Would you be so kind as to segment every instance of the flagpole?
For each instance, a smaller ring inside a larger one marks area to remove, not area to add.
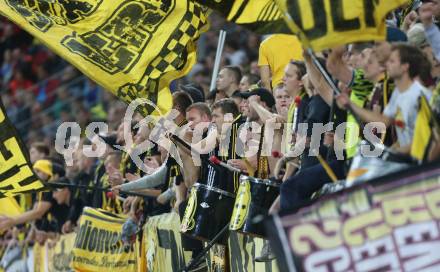
[[[293,33],[299,36],[302,43],[307,52],[311,57],[313,63],[318,69],[333,91],[333,97],[340,96],[341,92],[334,82],[331,77],[318,60],[305,33],[297,26],[293,19],[290,15],[287,8],[286,2],[282,0],[274,0],[277,4],[284,16],[284,19],[287,25]],[[352,107],[349,104],[347,109],[348,113],[352,115],[358,125],[361,126],[362,124],[360,117],[354,111]],[[393,153],[389,148],[383,145],[384,151],[388,152]],[[376,146],[372,142],[367,139],[364,139],[371,145]],[[409,155],[407,157],[414,161],[416,159]]]
[[[216,81],[218,74],[221,61],[221,58],[225,42],[226,36],[226,31],[222,30],[220,30],[219,36],[217,49],[215,59],[213,70],[213,72],[210,86],[210,90],[211,92],[215,90],[216,86]]]
[[[105,192],[111,192],[113,191],[109,188],[99,187],[94,187],[83,185],[73,184],[50,182],[43,183],[52,190],[58,188],[64,188],[66,187],[74,189],[80,189],[93,190]],[[154,197],[147,195],[139,193],[128,191],[120,191],[119,194],[124,194],[130,196],[134,196],[147,198],[156,199],[156,197]]]

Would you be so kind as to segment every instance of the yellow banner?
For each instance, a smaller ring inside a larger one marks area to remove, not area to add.
[[[288,33],[288,29],[284,21],[281,11],[274,0],[198,0],[194,0],[201,4],[217,11],[221,13],[228,21],[246,26],[249,29],[256,32],[264,34],[279,33]]]
[[[188,263],[191,256],[191,252],[183,251],[181,240],[181,235],[179,231],[180,220],[178,214],[173,212],[171,213],[165,214],[158,216],[151,217],[145,225],[144,228],[144,241],[147,267],[147,271],[177,271],[180,269],[184,268],[185,264]]]
[[[0,12],[14,22],[44,43],[55,52],[74,65],[85,74],[116,95],[125,102],[129,103],[137,98],[147,98],[165,112],[171,108],[172,100],[169,88],[170,81],[185,75],[196,61],[195,42],[208,25],[204,11],[199,4],[186,0],[78,0],[74,1],[20,0],[0,0]],[[138,108],[145,116],[153,111],[151,106],[146,105]]]
[[[39,243],[35,243],[33,247],[33,271],[38,272],[43,272],[47,270],[46,257],[46,248],[45,250],[46,246],[44,245],[40,245]]]
[[[243,25],[257,32],[264,33],[293,33],[300,36],[302,44],[306,47],[310,47],[318,51],[344,44],[363,41],[384,40],[386,33],[385,17],[392,10],[409,2],[409,0],[233,0],[195,0],[200,3],[218,11],[229,21]]]
[[[24,145],[19,138],[15,129],[6,115],[6,111],[0,100],[0,180],[0,198],[6,196],[12,196],[31,191],[38,190],[44,187],[32,170],[32,167],[26,155],[27,151]]]
[[[385,17],[391,11],[409,2],[409,0],[274,0],[278,5],[288,25],[295,34],[298,33],[304,46],[310,47],[316,51],[320,51],[340,45],[363,41],[384,40],[386,33],[386,26]]]
[[[275,272],[279,271],[275,259],[270,262],[263,263],[254,261],[255,257],[260,256],[264,244],[264,240],[260,238],[253,237],[239,233],[235,232],[230,232],[229,241],[228,239],[229,249],[229,266],[231,271],[256,271]]]
[[[137,256],[134,245],[130,246],[124,246],[121,240],[121,236],[122,226],[125,221],[124,217],[108,213],[102,210],[94,209],[86,207],[81,217],[79,230],[76,237],[72,253],[72,267],[76,270],[85,272],[88,271],[137,271]]]
[[[227,0],[196,0],[201,4],[217,10],[225,16],[227,20],[239,24],[252,24],[252,23],[276,21],[277,20],[282,19],[282,15],[278,8],[276,3],[272,0],[237,0],[233,1]]]
[[[70,266],[72,257],[72,251],[76,235],[74,232],[69,234],[60,236],[60,239],[56,243],[54,247],[50,247],[47,253],[48,267],[48,271],[55,272],[65,272],[72,271]]]

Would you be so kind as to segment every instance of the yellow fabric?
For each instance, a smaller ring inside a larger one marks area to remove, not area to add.
[[[245,24],[257,22],[267,21],[271,21],[281,19],[281,14],[272,0],[252,0],[248,1],[244,0],[236,0],[232,6],[231,10],[227,18],[229,21],[233,21],[238,24]],[[243,4],[247,4],[244,8]],[[221,1],[216,0],[217,3]],[[228,0],[222,0],[225,2]]]
[[[185,266],[189,261],[191,257],[191,251],[185,251],[182,245],[181,233],[179,231],[179,227],[180,219],[178,214],[174,212],[151,217],[150,217],[144,227],[143,242],[145,246],[146,268],[147,271],[156,272],[177,271]]]
[[[106,119],[107,117],[107,112],[106,112],[102,103],[100,103],[90,109],[90,111],[94,120],[99,119]]]
[[[47,261],[45,265],[48,269],[44,271],[71,271],[70,263],[72,258],[71,252],[73,248],[76,236],[76,233],[71,233],[69,234],[61,235],[57,241],[48,240],[46,243],[46,249],[45,253]],[[56,244],[52,247],[48,246],[49,241]]]
[[[378,1],[366,0],[335,1],[331,0],[315,1],[305,0],[301,1],[295,0],[275,0],[282,14],[287,14],[290,16],[284,16],[285,21],[294,34],[301,32],[300,39],[305,47],[309,47],[318,52],[330,48],[345,44],[363,41],[384,40],[386,35],[386,29],[385,16],[392,10],[408,2],[408,0],[384,0]],[[259,2],[256,0],[249,2]]]
[[[353,81],[350,87],[351,91],[350,98],[351,102],[358,106],[363,108],[369,96],[372,92],[374,87],[373,83],[366,79],[365,79],[363,70],[357,68],[354,72]],[[346,153],[348,160],[356,155],[358,149],[358,145],[360,141],[360,128],[355,117],[351,113],[347,113],[347,125],[345,138],[346,144]]]
[[[21,210],[26,211],[31,209],[33,205],[32,194],[22,194],[18,196],[18,202],[21,209]]]
[[[38,272],[44,272],[48,270],[47,266],[45,252],[45,245],[40,245],[40,243],[35,243],[33,249],[33,254],[34,258],[33,263],[34,264],[33,271]]]
[[[36,170],[38,170],[51,177],[53,176],[52,165],[51,161],[47,160],[38,160],[34,163],[33,168]]]
[[[0,152],[0,195],[11,196],[22,194],[24,192],[43,188],[43,184],[39,180],[32,170],[32,166],[25,155],[27,151],[17,134],[15,129],[8,118],[7,119],[6,111],[1,101],[0,102],[0,145],[3,147]]]
[[[0,198],[0,215],[5,215],[10,217],[14,217],[19,215],[24,212],[15,199],[16,198],[10,197],[6,197],[4,198]]]
[[[229,267],[234,267],[235,269],[230,271],[239,271],[274,272],[283,271],[278,269],[277,265],[277,261],[265,262],[256,262],[255,257],[259,256],[262,249],[264,245],[265,240],[261,238],[254,237],[246,235],[236,232],[230,232],[228,243],[229,251],[228,249],[229,260],[230,262]]]
[[[272,87],[276,86],[280,83],[282,83],[282,79],[284,74],[284,70],[286,66],[290,60],[303,60],[302,51],[303,51],[301,43],[295,35],[276,34],[272,35],[262,42],[259,49],[259,53],[258,66],[269,66],[272,76]]]
[[[430,109],[429,104],[424,95],[419,98],[420,102],[419,109],[416,121],[414,131],[414,137],[412,142],[411,151],[412,156],[420,161],[424,160],[427,154],[428,148],[431,140],[432,132],[431,127],[432,113]]]
[[[174,212],[162,215],[150,217],[144,227],[144,233],[143,237],[146,251],[146,255],[147,271],[161,272],[176,271],[182,268],[188,263],[191,258],[191,251],[187,251],[182,248],[181,235],[178,228],[179,222],[179,215]],[[206,259],[208,266],[207,271],[213,272],[216,271],[226,271],[224,270],[214,270],[215,263],[219,266],[228,266],[230,271],[240,271],[277,272],[278,270],[276,261],[265,263],[258,263],[254,261],[254,258],[259,255],[263,246],[263,239],[242,235],[232,231],[229,235],[228,244],[228,251],[224,252],[226,256],[221,257],[218,248],[212,248]]]
[[[24,1],[0,0],[0,12],[48,46],[52,50],[75,66],[90,78],[128,103],[138,98],[146,98],[155,103],[163,114],[172,108],[172,99],[169,88],[169,82],[189,72],[196,61],[196,41],[208,26],[207,18],[201,6],[193,1],[184,0],[158,1],[87,0],[69,1],[50,1],[44,0]],[[137,108],[144,116],[150,114],[153,110],[150,105],[142,105]]]
[[[137,265],[136,253],[134,247],[125,248],[120,238],[122,227],[126,218],[119,215],[111,214],[98,209],[93,209],[86,206],[83,211],[80,221],[80,225],[72,252],[72,268],[76,271],[132,271],[136,271]]]

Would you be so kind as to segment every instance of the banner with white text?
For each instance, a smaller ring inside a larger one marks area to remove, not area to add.
[[[271,241],[278,258],[280,271],[364,271],[440,271],[440,166],[434,165],[407,170],[325,197],[295,214],[282,217],[272,217],[267,226],[277,230],[271,232]]]

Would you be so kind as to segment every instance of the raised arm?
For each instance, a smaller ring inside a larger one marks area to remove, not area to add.
[[[333,92],[331,88],[320,71],[318,69],[314,63],[313,63],[311,58],[309,54],[305,52],[304,54],[304,58],[307,70],[307,72],[312,83],[315,88],[318,92],[319,94],[328,105],[331,106],[333,102]]]
[[[341,47],[334,48],[330,54],[327,60],[326,66],[329,73],[334,77],[340,81],[348,85],[352,82],[353,76],[353,69],[348,66],[343,60],[343,56],[346,51],[345,46],[339,46]]]
[[[364,109],[351,102],[349,98],[346,93],[345,95],[344,93],[337,97],[338,104],[347,109],[350,108],[363,122],[368,123],[375,122],[379,122],[383,123],[388,127],[393,124],[393,120],[390,118],[380,113]]]

